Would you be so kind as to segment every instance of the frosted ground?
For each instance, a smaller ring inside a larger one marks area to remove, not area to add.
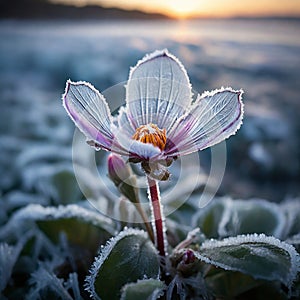
[[[60,22],[56,23],[20,22],[0,22],[0,92],[1,106],[0,115],[1,145],[0,168],[1,172],[0,187],[3,195],[36,191],[42,197],[52,196],[46,178],[58,168],[72,170],[71,157],[71,144],[74,128],[62,109],[60,99],[67,79],[88,81],[101,91],[127,79],[129,68],[146,53],[157,49],[166,48],[180,58],[188,71],[194,91],[201,92],[229,85],[236,89],[243,88],[246,114],[244,124],[237,136],[227,142],[228,155],[227,168],[219,193],[241,198],[256,197],[276,201],[299,195],[298,181],[300,172],[299,103],[300,44],[299,35],[300,28],[298,21],[227,21],[136,22],[80,23]],[[209,151],[204,151],[201,155],[204,170],[208,171],[209,161]]]

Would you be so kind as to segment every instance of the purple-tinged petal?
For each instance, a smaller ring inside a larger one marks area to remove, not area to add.
[[[160,128],[169,131],[177,119],[185,113],[192,100],[192,94],[191,87],[187,73],[180,61],[166,50],[156,51],[140,60],[135,67],[131,69],[126,89],[126,98],[128,113],[128,117],[135,129],[143,125],[154,123]]]
[[[116,121],[117,127],[121,128],[128,136],[128,138],[129,136],[131,139],[135,132],[135,128],[132,125],[128,118],[127,111],[125,107],[121,107],[119,110],[118,115],[115,119]]]
[[[65,92],[63,96],[63,105],[70,117],[83,134],[89,139],[95,141],[96,144],[105,149],[109,150],[113,141],[114,137],[110,129],[112,117],[109,108],[103,95],[102,95],[89,83],[80,81],[78,82],[73,82],[68,79]]]
[[[230,88],[223,88],[212,92],[207,92],[197,98],[190,111],[183,117],[179,121],[173,128],[168,138],[169,140],[167,143],[165,150],[165,155],[185,155],[214,145],[224,140],[235,133],[241,127],[243,116],[242,90],[236,91]]]

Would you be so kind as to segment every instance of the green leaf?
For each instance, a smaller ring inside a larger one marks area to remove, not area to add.
[[[194,217],[192,221],[193,227],[199,227],[202,233],[203,232],[207,238],[218,238],[220,235],[220,226],[223,225],[221,221],[227,206],[227,202],[230,200],[228,199],[223,198],[218,201],[214,201],[204,208],[198,211],[198,212]]]
[[[300,233],[297,234],[293,236],[292,236],[286,240],[284,241],[287,242],[289,244],[293,245],[298,252],[300,251]]]
[[[203,243],[198,252],[195,252],[195,256],[199,259],[205,262],[227,270],[236,271],[250,275],[256,279],[262,279],[272,281],[280,281],[288,287],[291,288],[291,286],[296,277],[300,267],[299,255],[292,246],[273,237],[268,237],[263,234],[255,234],[251,235],[240,235],[242,236],[228,238],[220,241],[215,240],[211,240]]]
[[[56,243],[59,241],[59,237],[62,231],[66,236],[69,243],[91,250],[94,254],[101,244],[106,242],[115,232],[114,225],[112,221],[95,212],[81,207],[77,205],[73,205],[54,207],[44,207],[40,205],[30,205],[17,211],[6,225],[0,231],[0,238],[18,239],[20,237],[29,229],[36,225],[49,237],[49,239]]]
[[[191,228],[187,226],[168,218],[167,220],[166,218],[166,226],[168,230],[168,241],[171,246],[175,248],[181,241],[185,239],[190,229]]]
[[[267,235],[271,235],[279,238],[282,234],[284,227],[285,220],[284,216],[282,212],[279,208],[277,204],[268,202],[264,200],[258,199],[253,199],[251,200],[233,200],[231,203],[231,216],[228,222],[225,227],[227,232],[229,236],[241,234],[259,233],[263,233]]]
[[[50,164],[42,163],[37,164],[31,164],[21,171],[22,183],[26,190],[33,190],[40,194],[50,198],[59,204],[68,204],[77,202],[82,199],[82,193],[79,187],[71,164],[67,163],[54,163]]]
[[[129,300],[146,299],[153,300],[163,295],[163,291],[165,288],[165,286],[163,282],[159,280],[153,279],[146,279],[144,280],[140,280],[135,283],[126,284],[122,289],[122,293],[121,300]]]
[[[115,232],[113,227],[110,222],[98,214],[76,206],[75,204],[63,207],[58,207],[59,213],[56,211],[45,219],[37,220],[37,225],[54,243],[58,243],[60,234],[62,232],[66,235],[68,242],[72,245],[76,245],[89,250],[95,254],[101,244],[104,244]]]
[[[22,252],[22,256],[17,262],[17,267],[14,271],[17,277],[20,273],[23,277],[25,272],[29,272],[30,268],[36,265],[36,257],[43,259],[49,259],[49,255],[55,258],[57,254],[53,243],[59,245],[63,250],[62,255],[58,256],[63,260],[56,260],[55,265],[55,273],[59,278],[67,276],[70,271],[76,269],[81,274],[85,276],[88,272],[90,266],[101,244],[105,244],[108,239],[115,234],[114,224],[110,219],[106,218],[95,212],[81,207],[77,205],[73,205],[54,207],[43,207],[39,205],[30,205],[25,208],[20,210],[15,213],[7,224],[0,229],[0,238],[15,242],[21,239],[28,232],[32,232],[32,237],[27,242]]]
[[[66,204],[75,203],[79,201],[82,197],[82,194],[80,190],[75,176],[73,171],[68,169],[61,169],[52,175],[51,180],[53,187],[55,190],[55,195],[59,204]]]
[[[287,220],[285,228],[285,233],[286,237],[290,237],[294,235],[300,234],[300,200],[297,198],[285,202],[282,204],[280,208],[284,211]]]
[[[280,284],[279,284],[272,282],[264,282],[264,283],[240,295],[239,299],[248,300],[254,300],[252,299],[259,300],[271,299],[274,300],[281,300],[296,299],[298,298],[294,298],[289,295],[288,295],[281,289]]]
[[[171,207],[169,204],[168,208],[174,210],[168,217],[168,219],[171,219],[179,223],[186,225],[190,225],[191,220],[191,216],[195,214],[199,209],[199,207],[193,203],[189,203],[192,201],[188,201],[180,205],[179,207],[179,203],[176,202],[171,204],[178,204],[179,208],[175,207]]]
[[[279,209],[278,205],[261,199],[243,200],[233,200],[229,198],[221,198],[213,202],[203,209],[202,209],[193,217],[193,227],[199,227],[206,236],[210,238],[215,238],[233,236],[241,234],[262,233],[280,238],[282,236],[285,224],[285,218],[283,212]]]
[[[87,288],[93,298],[105,300],[119,299],[121,294],[121,289],[126,283],[135,282],[140,279],[151,278],[158,278],[159,274],[159,260],[156,249],[144,231],[132,229],[128,229],[111,239],[101,251],[98,257],[97,257],[91,270],[91,275],[86,278]]]
[[[220,269],[216,270],[212,269],[206,276],[205,281],[209,288],[216,298],[227,299],[232,299],[252,289],[261,284],[261,282],[248,275],[242,274],[238,272],[226,271]],[[213,275],[209,275],[212,271]]]

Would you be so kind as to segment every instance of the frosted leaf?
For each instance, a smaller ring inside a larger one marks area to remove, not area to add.
[[[97,227],[102,228],[109,232],[109,233],[114,234],[113,223],[110,219],[90,210],[80,207],[77,205],[72,205],[53,207],[44,207],[40,205],[34,205],[34,204],[26,207],[17,211],[10,219],[8,223],[3,226],[0,230],[0,238],[7,238],[13,236],[17,237],[22,236],[23,232],[28,228],[32,228],[33,224],[38,221],[46,221],[64,219],[76,219],[81,220],[85,223],[89,223]]]
[[[292,235],[298,234],[300,231],[300,198],[295,198],[297,199],[292,199],[285,202],[281,204],[281,211],[282,209],[286,216],[286,222],[284,230],[285,237],[288,237]]]
[[[236,271],[250,275],[256,279],[262,279],[274,281],[277,280],[283,283],[290,289],[300,269],[300,263],[299,256],[294,247],[273,237],[267,236],[263,234],[253,234],[251,235],[243,235],[235,237],[231,237],[220,241],[216,240],[210,240],[203,243],[198,252],[195,252],[195,256],[199,259],[207,263],[227,270]]]
[[[1,151],[0,160],[0,174],[5,174],[5,176],[0,176],[0,186],[2,190],[9,190],[14,184],[18,176],[19,171],[12,163],[20,154],[21,150],[24,151],[24,140],[20,140],[20,138],[15,138],[14,135],[5,136],[3,131],[0,137],[0,147]]]
[[[181,241],[185,239],[190,229],[191,229],[190,226],[188,226],[182,223],[180,219],[175,221],[173,220],[174,216],[172,214],[172,218],[168,217],[167,219],[166,217],[166,227],[168,231],[168,242],[172,247],[176,247]]]
[[[17,254],[16,256],[16,248],[5,243],[1,243],[0,246],[0,292],[5,288],[10,278],[12,271],[14,265],[18,256]]]
[[[232,201],[228,198],[220,198],[215,200],[205,207],[201,209],[193,216],[192,221],[192,227],[199,227],[201,231],[209,238],[218,238],[223,232],[223,227],[228,221],[230,215],[230,211],[228,202]]]
[[[17,246],[11,246],[6,243],[0,243],[0,293],[6,286],[10,278],[15,264],[25,244],[32,235],[31,231],[26,233],[23,237],[22,236],[16,245]]]
[[[67,290],[71,289],[73,293],[74,297],[74,300],[81,300],[83,299],[80,294],[80,290],[78,281],[78,277],[77,273],[71,273],[69,274],[69,278],[64,284],[64,285]]]
[[[31,204],[36,204],[45,205],[49,204],[49,200],[45,197],[41,195],[40,195],[25,193],[21,191],[16,190],[6,194],[4,198],[3,196],[3,201],[7,210],[11,210]]]
[[[230,218],[226,224],[224,224],[225,230],[223,231],[227,232],[227,236],[242,234],[255,233],[263,233],[267,235],[271,235],[280,239],[282,236],[285,224],[285,217],[282,211],[278,207],[278,205],[265,200],[259,199],[250,199],[246,201],[244,200],[232,200],[230,207]]]
[[[45,196],[50,197],[61,203],[70,201],[78,201],[81,194],[73,172],[72,165],[68,163],[55,163],[51,164],[33,164],[21,170],[22,183],[27,191],[33,189]],[[63,173],[66,186],[71,185],[72,189],[68,190],[67,188],[63,189],[58,181],[58,177],[62,177]],[[62,196],[67,195],[69,191],[69,196],[74,199],[61,199]]]
[[[207,206],[200,210],[198,212],[193,218],[192,223],[194,227],[198,226],[207,237],[212,238],[231,236],[240,234],[257,233],[262,233],[280,238],[282,237],[285,224],[285,217],[282,211],[278,209],[278,205],[261,199],[237,200],[233,200],[229,198],[219,198],[212,202]]]
[[[49,163],[62,162],[66,161],[71,162],[72,160],[72,154],[69,147],[66,147],[48,144],[47,145],[43,144],[39,144],[35,143],[23,151],[18,156],[16,160],[16,167],[21,170],[26,167],[27,167],[31,164],[38,163],[44,163],[42,164]]]
[[[173,299],[173,295],[175,291],[180,300],[182,300],[186,299],[186,293],[184,289],[184,284],[183,286],[182,278],[178,275],[176,275],[173,279],[168,286],[167,290],[166,297],[167,300],[171,300]]]
[[[154,279],[146,279],[144,280],[139,280],[135,283],[130,283],[125,285],[122,289],[122,291],[121,300],[131,300],[140,299],[155,300],[162,296],[166,287],[162,281]]]
[[[206,300],[211,299],[207,290],[207,286],[201,273],[200,272],[195,276],[191,276],[185,277],[177,273],[171,282],[167,287],[166,300],[173,300],[175,292],[177,295],[177,299],[183,300],[190,299],[199,299]],[[193,295],[190,295],[190,291],[191,293]]]
[[[126,229],[108,241],[105,247],[101,248],[99,255],[96,259],[90,271],[90,275],[86,279],[86,289],[94,299],[111,300],[115,299],[119,299],[121,287],[130,282],[135,282],[139,279],[152,278],[158,278],[159,274],[159,263],[157,251],[145,232],[140,230],[132,229]]]
[[[59,204],[64,204],[75,203],[81,200],[82,198],[82,193],[78,185],[77,180],[74,174],[73,170],[63,168],[59,168],[52,176],[49,183],[50,184],[55,188],[55,192],[56,200]]]
[[[286,240],[285,241],[285,242],[294,246],[298,251],[299,253],[300,249],[300,233],[297,234],[290,237]]]
[[[181,199],[187,195],[191,194],[194,190],[198,189],[205,185],[207,181],[207,176],[204,174],[200,174],[195,172],[195,165],[191,166],[188,166],[177,172],[182,172],[182,175],[180,175],[180,180],[177,181],[174,187],[174,183],[166,190],[162,191],[162,198],[165,206],[172,206],[170,207],[177,206],[176,203],[179,199]],[[172,170],[172,180],[176,174],[176,170]],[[165,208],[168,209],[168,207]],[[198,209],[198,204],[197,207]]]
[[[64,288],[62,279],[57,278],[55,274],[51,271],[47,270],[44,266],[40,266],[38,270],[37,270],[31,274],[30,283],[33,286],[27,295],[26,294],[25,300],[38,300],[42,298],[43,292],[47,296],[46,292],[49,290],[56,295],[57,299],[74,300],[65,288]]]
[[[86,196],[93,199],[93,206],[97,208],[99,212],[100,211],[107,215],[112,214],[107,210],[103,208],[117,202],[119,195],[116,188],[115,188],[113,183],[110,181],[106,175],[107,169],[103,167],[99,172],[100,176],[94,173],[98,170],[91,170],[90,168],[82,166],[78,164],[73,164],[76,171],[76,175],[81,191],[83,191]],[[111,192],[115,190],[115,193]]]
[[[160,129],[164,128],[168,131],[173,125],[178,117],[184,114],[192,99],[191,85],[185,69],[178,59],[171,54],[166,50],[163,50],[154,52],[140,60],[135,67],[131,69],[126,89],[127,114],[135,130],[139,126],[151,123],[157,124]]]

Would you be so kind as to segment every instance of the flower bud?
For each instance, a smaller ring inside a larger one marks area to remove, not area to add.
[[[136,180],[135,176],[132,172],[131,167],[127,164],[125,162],[119,155],[114,154],[110,154],[108,158],[108,173],[109,177],[113,182],[120,192],[122,194],[127,197],[130,201],[135,203],[139,202],[138,194],[138,190],[135,186],[136,184]]]
[[[125,163],[123,159],[119,156],[114,154],[110,154],[108,158],[108,169],[109,177],[114,183],[117,186],[121,183],[127,180],[132,174],[130,166]]]

